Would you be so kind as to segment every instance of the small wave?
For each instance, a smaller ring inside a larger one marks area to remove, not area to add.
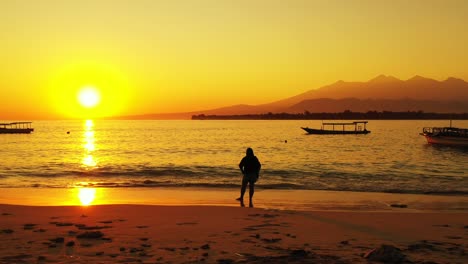
[[[159,166],[140,165],[119,166],[121,165],[100,167],[90,170],[81,168],[43,169],[34,171],[20,170],[8,172],[9,176],[4,173],[0,175],[2,179],[1,187],[54,188],[64,188],[76,186],[88,186],[108,188],[121,187],[125,188],[142,187],[167,187],[184,188],[189,187],[212,188],[239,188],[241,175],[237,167],[209,166],[177,166],[173,165]],[[383,170],[376,172],[351,172],[319,168],[307,168],[303,170],[266,169],[262,170],[257,187],[261,189],[296,190],[317,190],[396,193],[448,195],[468,195],[468,178],[448,176],[421,174],[398,174]]]
[[[2,188],[15,187],[46,188],[82,187],[107,188],[159,188],[163,187],[180,188],[206,188],[229,189],[237,189],[241,186],[239,182],[226,183],[192,182],[157,181],[151,180],[143,180],[119,182],[93,182],[79,183],[69,186],[63,186],[55,184],[32,184],[21,186],[1,186]],[[274,184],[260,184],[255,185],[257,189],[270,190],[310,190],[333,191],[371,192],[386,193],[416,194],[439,195],[458,195],[463,196],[468,195],[468,191],[464,190],[431,190],[409,189],[370,188],[364,188],[357,186],[328,186],[324,185],[310,186],[295,184],[282,183]]]
[[[160,182],[149,180],[131,183],[101,182],[90,183],[83,185],[78,184],[77,186],[84,187],[125,187],[129,188],[140,187],[164,187],[187,188],[193,187],[206,188],[213,188],[228,189],[239,188],[241,184],[229,183],[186,183],[164,182]],[[304,190],[308,189],[303,186],[294,184],[266,184],[264,185],[257,185],[257,188],[262,189],[267,189],[290,190]]]
[[[124,167],[116,166],[108,166],[106,167],[101,167],[90,169],[85,169],[81,168],[75,169],[44,169],[32,171],[28,170],[18,170],[9,172],[8,175],[0,175],[0,177],[7,177],[22,176],[29,177],[54,178],[77,176],[107,177],[128,177],[130,178],[134,176],[141,177],[141,176],[148,177],[173,176],[193,177],[204,176],[239,176],[239,170],[234,168],[201,166],[189,167],[179,166],[175,167],[169,166],[154,167],[140,166],[128,166]]]

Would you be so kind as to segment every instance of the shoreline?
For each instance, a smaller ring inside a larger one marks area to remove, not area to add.
[[[239,194],[239,190],[204,188],[143,188],[0,188],[0,204],[35,206],[53,206],[104,205],[117,204],[184,206],[217,206],[238,207],[239,203],[235,199]],[[281,190],[261,189],[255,191],[254,200],[255,208],[301,211],[332,211],[395,212],[468,212],[468,196],[456,195],[407,194],[395,193],[360,192],[312,190]],[[92,190],[84,193],[80,193],[82,189]],[[248,190],[244,199],[248,201]]]

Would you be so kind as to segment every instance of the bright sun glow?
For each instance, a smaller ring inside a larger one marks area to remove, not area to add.
[[[82,205],[86,206],[91,204],[95,198],[96,190],[97,189],[87,188],[80,188],[78,193],[79,199]]]
[[[100,99],[100,95],[98,91],[95,87],[89,86],[85,87],[84,87],[79,91],[78,96],[78,100],[82,106],[89,108],[93,107],[99,104]]]

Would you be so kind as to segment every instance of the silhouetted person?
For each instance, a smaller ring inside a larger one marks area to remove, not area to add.
[[[254,187],[255,183],[258,179],[260,170],[261,169],[261,165],[258,159],[254,154],[252,148],[247,148],[246,152],[246,156],[240,161],[239,167],[243,175],[240,197],[236,199],[241,202],[240,203],[243,208],[245,206],[243,200],[244,195],[246,190],[247,184],[249,184],[249,207],[253,207],[253,203],[252,201],[254,193]]]

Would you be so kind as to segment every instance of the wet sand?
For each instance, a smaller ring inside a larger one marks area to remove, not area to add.
[[[301,190],[280,190],[256,189],[254,202],[256,207],[267,209],[296,210],[305,211],[402,211],[398,208],[390,205],[407,205],[404,212],[438,212],[442,211],[457,212],[468,212],[468,196],[445,195],[431,195],[409,194],[335,191]],[[239,190],[228,189],[202,188],[89,188],[94,191],[90,204],[94,205],[115,204],[166,205],[206,205],[239,207],[239,204],[233,199],[239,196]],[[43,206],[54,205],[82,205],[80,198],[80,188],[0,188],[0,204],[9,204]]]
[[[324,193],[321,202],[329,205],[323,210],[286,210],[238,207],[233,200],[232,206],[197,205],[189,206],[169,205],[123,205],[115,204],[84,206],[42,206],[0,205],[0,263],[368,263],[369,259],[380,260],[391,259],[409,263],[467,263],[468,215],[466,209],[466,197],[450,198],[426,196],[403,199],[400,195],[395,204],[387,204],[387,210],[366,210],[360,205],[361,210],[340,210],[340,206],[333,210]],[[435,209],[426,205],[442,201],[451,207]],[[414,209],[419,203],[427,206]],[[265,194],[256,204],[260,206]],[[383,244],[392,246],[382,248]],[[181,192],[182,197],[188,193]]]

